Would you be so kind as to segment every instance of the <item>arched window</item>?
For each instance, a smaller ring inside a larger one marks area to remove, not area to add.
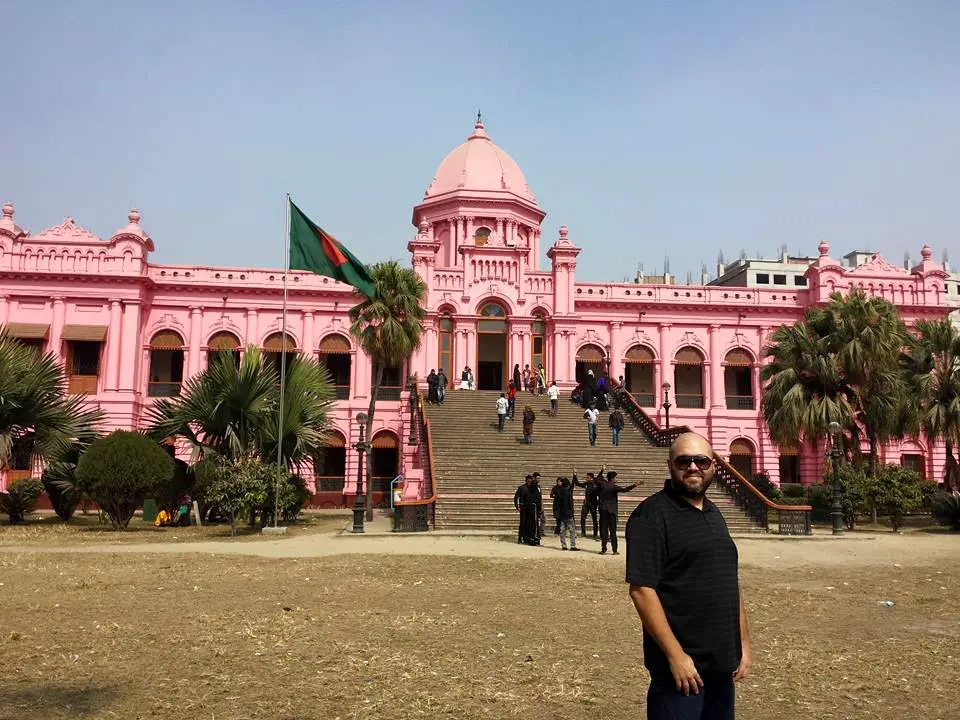
[[[272,363],[274,368],[279,375],[281,371],[281,359],[285,358],[286,369],[289,369],[290,364],[297,352],[296,342],[288,333],[274,333],[267,337],[264,341],[263,347],[267,362]]]
[[[182,337],[176,332],[172,330],[162,330],[154,335],[150,342],[150,361],[148,387],[148,397],[168,397],[180,395],[183,378],[184,352],[184,342]]]
[[[649,348],[640,344],[635,344],[628,349],[624,357],[625,365],[625,374],[624,381],[627,391],[633,395],[639,405],[643,407],[654,407],[656,403],[656,393],[654,389],[654,372],[655,356]]]
[[[488,244],[491,233],[490,229],[485,227],[481,227],[476,229],[474,236],[474,242],[475,246],[483,246]]]
[[[210,338],[207,344],[208,350],[208,368],[219,357],[231,356],[235,365],[239,368],[240,362],[240,341],[235,335],[229,332],[218,332]]]
[[[752,375],[753,358],[747,351],[739,348],[734,348],[727,353],[724,362],[724,379],[726,402],[727,409],[753,410],[754,406]]]
[[[343,503],[342,496],[346,471],[346,441],[344,435],[335,429],[327,438],[323,448],[314,455],[314,479],[316,492],[322,496],[318,500],[321,507],[340,507]]]
[[[449,379],[456,375],[454,364],[454,322],[449,313],[443,313],[438,320],[438,339],[439,343],[438,352],[438,371],[442,368]]]
[[[675,400],[678,408],[704,408],[704,383],[703,372],[704,360],[700,351],[690,346],[679,349],[675,356],[674,376],[675,380]]]
[[[801,482],[800,475],[800,460],[799,451],[796,446],[780,447],[779,466],[780,484],[797,484]]]
[[[541,366],[547,368],[547,359],[545,351],[546,319],[542,313],[536,312],[533,317],[533,321],[531,325],[531,370],[538,371]]]
[[[336,391],[335,399],[342,400],[350,399],[350,379],[352,363],[351,349],[349,341],[343,336],[338,334],[331,334],[324,337],[319,344],[319,362],[325,365],[330,375]]]
[[[754,471],[754,459],[755,451],[752,442],[746,439],[740,438],[733,441],[730,446],[730,463],[742,476],[748,480],[752,479]]]

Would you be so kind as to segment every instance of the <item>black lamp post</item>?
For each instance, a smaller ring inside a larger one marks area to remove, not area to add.
[[[365,496],[363,486],[363,462],[368,445],[364,440],[364,430],[368,417],[366,413],[362,412],[358,414],[356,419],[359,425],[359,440],[354,445],[358,452],[357,483],[355,499],[353,510],[353,533],[364,533]]]
[[[409,429],[408,445],[413,446],[417,445],[418,441],[416,407],[416,398],[417,380],[416,376],[409,377],[407,386],[409,393],[410,431]]]
[[[669,393],[671,386],[669,382],[663,382],[662,387],[664,398],[662,406],[665,414],[665,430],[670,428],[669,412],[671,405],[669,401]]]
[[[833,462],[833,477],[831,510],[832,532],[834,536],[843,535],[845,531],[841,498],[841,486],[839,472],[842,455],[842,444],[841,427],[839,423],[835,421],[829,424],[829,430],[831,438],[831,445],[829,453]]]

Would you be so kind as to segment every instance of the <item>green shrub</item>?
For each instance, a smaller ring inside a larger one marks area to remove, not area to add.
[[[184,495],[190,493],[195,482],[193,470],[181,459],[173,458],[174,471],[171,480],[159,488],[155,498],[159,509],[165,509],[169,512],[175,511]]]
[[[284,471],[279,483],[280,490],[279,498],[280,518],[286,522],[296,520],[309,499],[311,495],[303,478],[298,475],[289,475]],[[268,501],[263,516],[265,523],[268,518],[272,519],[274,513],[273,482],[271,482],[268,492]]]
[[[94,500],[110,519],[114,529],[125,529],[137,508],[141,506],[146,498],[152,496],[172,480],[174,469],[173,460],[157,442],[138,432],[116,431],[90,445],[80,458],[76,471],[77,486],[87,496]]]
[[[70,520],[76,508],[83,499],[83,495],[77,486],[75,473],[77,464],[87,445],[75,443],[67,447],[48,463],[43,472],[42,479],[44,488],[58,517],[65,522]]]
[[[266,465],[254,460],[244,460],[233,463],[224,458],[218,456],[210,459],[209,463],[201,471],[206,482],[204,490],[207,501],[218,508],[230,522],[232,535],[236,534],[236,522],[242,515],[260,510],[266,505],[268,490],[272,483],[277,470],[276,466]]]
[[[880,469],[865,493],[867,503],[888,515],[893,530],[897,531],[902,527],[904,514],[921,509],[923,502],[923,486],[919,474],[913,470],[899,465],[889,464]]]
[[[947,526],[956,531],[960,531],[960,494],[954,493],[950,493],[940,490],[934,496],[932,502],[932,511],[934,519],[941,525]]]
[[[767,474],[762,472],[753,475],[751,482],[758,490],[770,500],[776,502],[783,496],[780,489],[772,482]]]
[[[11,524],[25,522],[25,517],[35,509],[37,500],[43,492],[42,482],[34,478],[27,478],[8,484],[6,492],[0,493],[0,511],[8,515]]]
[[[783,483],[780,487],[781,494],[785,498],[802,498],[806,500],[808,494],[806,486],[800,483]]]

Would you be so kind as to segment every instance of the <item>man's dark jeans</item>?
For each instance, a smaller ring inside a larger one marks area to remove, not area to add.
[[[651,682],[647,695],[647,720],[734,720],[735,693],[732,674],[717,674],[701,673],[704,685],[697,694],[684,695],[682,691],[678,691],[669,669],[651,672]]]

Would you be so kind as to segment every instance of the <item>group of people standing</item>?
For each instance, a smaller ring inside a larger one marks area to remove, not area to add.
[[[601,542],[601,554],[606,554],[609,544],[614,555],[619,555],[617,533],[618,495],[636,487],[636,483],[626,486],[618,485],[615,481],[617,473],[602,466],[598,474],[588,473],[584,482],[579,481],[575,470],[572,479],[559,476],[549,494],[553,502],[553,514],[555,521],[555,534],[559,535],[562,549],[576,551],[576,529],[573,491],[575,487],[583,488],[585,495],[580,517],[581,535],[586,536],[586,515],[592,516],[593,539]],[[524,484],[518,487],[514,497],[514,507],[520,515],[517,542],[539,546],[545,530],[545,517],[542,491],[539,484],[540,474],[534,473],[525,477]]]

